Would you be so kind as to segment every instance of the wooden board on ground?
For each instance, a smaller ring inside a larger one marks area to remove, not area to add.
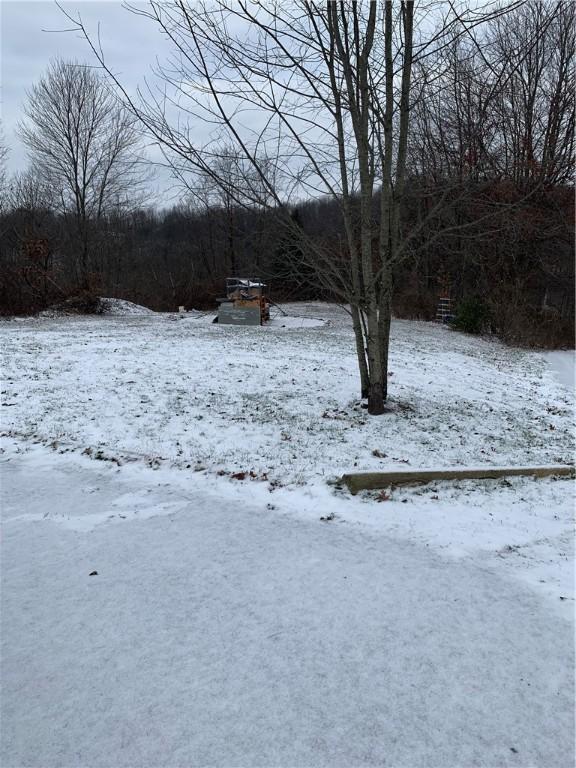
[[[392,485],[402,485],[418,483],[426,483],[440,480],[483,479],[498,478],[512,476],[532,476],[536,477],[559,476],[568,476],[573,474],[575,470],[573,466],[563,465],[555,466],[499,467],[461,468],[452,468],[433,470],[416,470],[373,472],[346,474],[342,476],[341,482],[347,485],[351,493],[355,494],[362,490],[374,490],[386,488]]]

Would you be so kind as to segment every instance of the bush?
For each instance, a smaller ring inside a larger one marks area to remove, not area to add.
[[[467,297],[457,307],[455,316],[452,325],[455,329],[468,333],[475,334],[481,334],[488,329],[490,313],[486,304],[478,297]]]
[[[105,307],[102,303],[100,298],[90,291],[86,290],[72,296],[61,302],[52,305],[50,309],[67,314],[100,314],[104,311]]]

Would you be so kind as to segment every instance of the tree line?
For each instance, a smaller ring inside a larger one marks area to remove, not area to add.
[[[103,294],[129,298],[159,309],[210,305],[221,292],[225,276],[245,271],[266,277],[278,299],[319,297],[343,302],[352,314],[362,389],[372,413],[382,412],[386,392],[390,314],[431,319],[444,292],[476,314],[477,326],[516,343],[551,345],[573,344],[574,5],[566,2],[512,2],[505,5],[401,2],[253,5],[222,0],[209,6],[178,1],[149,4],[142,12],[173,43],[171,65],[157,71],[162,95],[126,93],[77,19],[72,19],[100,61],[101,70],[77,62],[53,61],[45,77],[31,89],[19,134],[30,152],[31,170],[3,182],[0,214],[1,312],[32,312],[70,296]],[[143,148],[145,141],[159,146],[182,192],[182,202],[168,210],[156,211],[146,199],[148,169]],[[206,140],[197,143],[195,127],[209,122],[217,127]],[[174,114],[174,93],[189,122]],[[251,124],[238,116],[245,110],[257,116]]]

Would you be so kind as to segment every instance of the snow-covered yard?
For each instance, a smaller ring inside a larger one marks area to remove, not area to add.
[[[203,314],[41,318],[2,323],[3,541],[3,766],[354,766],[564,766],[573,763],[572,680],[572,629],[574,612],[573,481],[524,479],[436,484],[352,497],[328,483],[346,471],[428,466],[572,463],[574,450],[573,395],[546,356],[459,334],[433,324],[399,321],[393,323],[389,414],[369,418],[360,403],[351,329],[346,314],[329,304],[292,305],[267,328],[223,327]]]

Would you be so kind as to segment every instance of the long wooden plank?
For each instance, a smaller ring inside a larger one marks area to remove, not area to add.
[[[574,466],[566,465],[555,466],[496,467],[462,468],[450,468],[434,470],[414,470],[354,473],[342,475],[341,482],[347,485],[351,493],[355,494],[362,490],[373,490],[386,488],[392,485],[402,485],[414,483],[426,483],[439,480],[475,479],[498,478],[512,476],[530,476],[539,477],[572,475],[575,471]]]

